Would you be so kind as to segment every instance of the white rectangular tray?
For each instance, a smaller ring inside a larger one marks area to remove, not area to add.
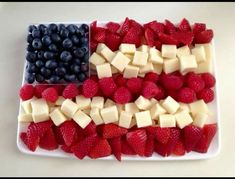
[[[162,161],[185,160],[191,160],[208,159],[214,157],[219,154],[221,146],[221,137],[220,112],[219,103],[218,86],[219,88],[216,67],[216,63],[215,50],[214,39],[212,42],[213,57],[212,61],[213,69],[213,73],[216,79],[216,84],[214,90],[215,94],[215,98],[213,102],[208,104],[210,112],[212,113],[210,121],[212,122],[216,122],[218,127],[217,133],[216,134],[212,141],[207,153],[203,154],[195,152],[186,153],[184,156],[173,156],[163,157],[155,153],[150,157],[130,156],[122,154],[122,160],[127,160],[150,161]],[[61,149],[57,149],[52,151],[48,151],[40,148],[38,147],[35,152],[30,151],[21,140],[19,136],[21,132],[25,132],[27,128],[28,124],[24,123],[18,122],[17,135],[17,145],[19,150],[23,153],[31,155],[55,157],[77,159],[73,154],[66,153]],[[116,160],[114,156],[112,155],[110,156],[98,159],[99,160]],[[23,76],[22,85],[25,83],[24,79],[25,75],[25,71],[26,63],[24,66],[23,72]],[[90,22],[69,22],[72,23],[78,24],[85,23],[90,24]],[[21,102],[20,100],[19,113],[22,110],[21,105],[22,100]],[[91,160],[88,156],[83,159],[88,160],[86,159]],[[103,24],[105,22],[103,22],[99,24]],[[64,22],[60,22],[58,23],[62,23]],[[69,23],[65,23],[63,24],[67,24]]]

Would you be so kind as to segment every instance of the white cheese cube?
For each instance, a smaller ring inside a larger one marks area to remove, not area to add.
[[[97,74],[99,79],[107,77],[111,77],[112,75],[111,67],[109,63],[103,63],[105,64],[101,64],[96,66]]]
[[[53,107],[49,107],[49,113],[50,113],[56,109],[58,108],[59,109],[61,108],[59,106],[55,106]]]
[[[134,54],[123,54],[130,59],[132,61],[134,57]]]
[[[79,108],[79,106],[71,100],[70,99],[66,99],[62,104],[61,107],[61,111],[67,116],[71,118],[72,118],[72,117]]]
[[[208,114],[204,113],[197,113],[194,118],[193,125],[198,126],[198,127],[203,128],[204,125],[208,118]]]
[[[82,128],[84,129],[91,121],[91,118],[86,114],[80,110],[78,110],[73,116],[74,121]]]
[[[103,120],[105,124],[112,123],[118,121],[119,117],[118,119],[118,110],[116,106],[113,106],[109,107],[101,109],[100,113]]]
[[[178,58],[174,58],[172,59],[165,59],[164,62],[163,66],[163,70],[166,74],[174,72],[179,70],[180,68],[179,60]]]
[[[208,60],[212,60],[213,59],[213,55],[212,44],[211,43],[208,43],[204,44],[195,44],[195,47],[203,46],[206,54],[206,59]]]
[[[196,58],[197,63],[205,62],[206,60],[206,55],[205,50],[203,46],[199,46],[197,47],[193,47],[195,48],[191,49],[192,55],[194,55]]]
[[[145,52],[136,51],[134,55],[134,57],[132,63],[133,64],[137,66],[145,66],[147,64],[148,58],[148,54],[149,53]]]
[[[27,114],[32,113],[32,108],[31,103],[32,101],[38,99],[35,97],[32,98],[28,100],[24,101],[21,102],[22,109],[23,108],[25,113]]]
[[[176,121],[174,115],[168,114],[162,114],[160,115],[159,116],[159,123],[161,128],[170,127],[176,127]]]
[[[154,98],[152,98],[150,99],[151,105],[151,107],[157,103],[159,102]]]
[[[141,45],[138,49],[138,51],[145,52],[149,52],[149,48],[150,50],[149,46],[145,45]]]
[[[115,105],[115,102],[109,99],[107,99],[104,104],[104,108],[105,108]]]
[[[158,74],[162,74],[161,73],[163,69],[163,65],[161,64],[153,64],[154,70],[152,71]]]
[[[123,53],[134,54],[136,50],[136,48],[134,44],[126,44],[124,43],[119,46],[119,50]]]
[[[203,101],[205,100],[198,100],[194,102],[189,104],[190,110],[193,116],[197,115],[195,114],[202,112],[200,113],[204,113],[208,114],[209,112],[209,110],[207,104]]]
[[[149,53],[149,62],[153,63],[154,64],[163,64],[163,58],[161,56],[161,52],[157,50],[157,49],[153,47],[154,48],[150,48]]]
[[[49,108],[47,103],[45,99],[41,98],[36,100],[31,101],[32,110],[32,114],[33,120],[35,123],[44,121],[49,120]]]
[[[136,104],[134,103],[126,103],[124,108],[126,112],[127,112],[133,115],[138,112],[139,112],[139,110]]]
[[[100,109],[98,108],[92,108],[90,111],[90,116],[96,125],[99,125],[104,123],[104,122],[100,114]]]
[[[145,66],[141,67],[140,66],[139,73],[142,74],[143,74],[154,71],[154,68],[152,63],[147,63]]]
[[[137,107],[141,110],[146,110],[150,108],[151,107],[151,103],[150,100],[147,99],[142,96],[140,96],[136,99],[135,103]]]
[[[91,108],[97,108],[102,109],[104,106],[104,98],[102,97],[96,96],[98,97],[93,97],[91,103],[90,107],[91,105]]]
[[[190,124],[194,121],[193,120],[189,113],[187,111],[183,110],[182,111],[175,113],[175,117],[177,125],[180,129],[181,129]]]
[[[116,104],[117,110],[118,110],[118,114],[120,114],[123,110],[124,112],[124,105],[122,104]]]
[[[186,56],[181,56],[180,59],[180,69],[181,73],[188,73],[186,72],[192,71],[196,69],[198,65],[197,64],[196,59],[194,55],[188,55]]]
[[[100,65],[105,63],[105,59],[95,52],[90,56],[89,61],[89,62],[95,66]]]
[[[78,106],[78,109],[85,109],[90,108],[91,103],[91,99],[90,98],[86,98],[82,95],[78,95],[77,97],[76,95],[76,102]]]
[[[63,114],[59,108],[57,108],[53,110],[49,115],[51,119],[56,126],[58,126],[67,120],[67,119],[64,114]]]
[[[130,65],[129,65],[125,68],[123,76],[124,78],[128,78],[137,77],[139,72],[139,67],[134,66]]]
[[[27,122],[25,123],[33,122],[33,118],[31,113],[27,113],[23,114],[19,114],[18,117],[18,121],[21,122]]]
[[[151,116],[149,111],[147,110],[148,111],[144,111],[136,113],[135,112],[135,116],[138,128],[149,126],[153,125],[152,124],[152,121]]]
[[[61,106],[64,101],[66,100],[63,96],[59,96],[55,103],[56,106]]]
[[[85,108],[87,109],[82,109],[81,111],[88,115],[90,115],[90,112],[91,108]]]
[[[129,64],[131,60],[122,53],[120,52],[118,52],[114,57],[111,63],[111,64],[121,72],[123,72],[123,71],[128,64]]]
[[[168,113],[172,114],[176,112],[180,106],[178,102],[174,100],[171,96],[168,96],[162,103],[161,105],[165,108]]]
[[[180,104],[179,110],[177,111],[181,111],[184,110],[188,112],[189,113],[190,113],[190,109],[188,104],[184,103],[180,103],[182,102],[178,103]]]
[[[122,111],[120,115],[119,122],[119,124],[117,124],[121,127],[128,128],[130,128],[132,120],[132,114],[128,113],[130,112]]]
[[[101,54],[102,48],[103,50],[106,46],[107,47],[104,43],[100,43],[98,45],[97,44],[96,53]]]
[[[157,103],[153,105],[150,110],[151,118],[154,119],[158,119],[159,115],[167,113],[166,112],[166,110],[158,103]]]
[[[190,51],[189,46],[186,45],[186,46],[181,47],[177,49],[177,57],[180,58],[182,56],[186,55],[190,55],[191,54]]]
[[[198,67],[193,71],[196,73],[203,73],[207,72],[212,73],[213,72],[212,59],[209,59],[209,58],[204,62],[202,62],[198,64]]]
[[[169,58],[176,58],[177,50],[177,49],[176,45],[169,45],[163,44],[162,47],[161,52],[162,50],[162,57]]]
[[[103,48],[100,53],[106,60],[106,61],[111,62],[115,55],[115,53],[106,46],[106,47]]]
[[[111,70],[112,74],[120,73],[119,72],[119,70],[113,66],[111,64]]]

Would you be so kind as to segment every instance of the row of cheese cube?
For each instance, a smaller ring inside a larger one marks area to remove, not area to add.
[[[163,69],[164,73],[169,73],[180,70],[183,74],[190,71],[194,71],[198,73],[208,72],[212,72],[212,48],[211,44],[195,44],[195,47],[191,48],[191,50],[189,46],[184,46],[177,49],[176,45],[162,45],[162,52],[158,51],[156,48],[145,45],[140,46],[137,50],[134,44],[121,44],[118,51],[114,52],[109,49],[104,43],[99,43],[96,50],[90,57],[89,61],[91,65],[91,69],[95,69],[99,78],[110,77],[115,73],[123,73],[124,77],[127,78],[135,77],[139,76],[143,77],[146,73],[151,72],[161,73]]]

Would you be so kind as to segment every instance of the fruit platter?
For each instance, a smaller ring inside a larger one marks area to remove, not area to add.
[[[214,31],[202,22],[191,23],[185,18],[176,23],[166,19],[162,22],[155,20],[145,23],[141,23],[127,17],[121,22],[108,21],[104,22],[94,21],[83,23],[63,23],[33,24],[29,25],[25,41],[27,45],[24,63],[23,80],[19,92],[20,105],[18,117],[17,146],[21,152],[33,155],[74,158],[80,160],[88,159],[115,160],[181,160],[204,159],[214,157],[219,153],[220,145],[220,130],[216,71],[214,43]]]

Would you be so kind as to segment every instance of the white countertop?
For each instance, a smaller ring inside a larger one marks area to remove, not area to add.
[[[235,120],[233,99],[235,99],[235,48],[234,44],[235,38],[235,26],[234,22],[235,12],[235,3],[194,3],[189,3],[0,3],[0,79],[2,83],[0,90],[0,111],[1,115],[0,124],[0,176],[201,176],[205,175],[222,176],[235,175],[235,157],[234,153],[235,147],[235,142],[234,138],[235,134]],[[162,21],[166,18],[174,22],[179,22],[184,16],[191,22],[204,22],[215,31],[215,43],[217,63],[219,89],[221,113],[222,137],[222,146],[220,154],[213,159],[196,161],[177,161],[155,162],[127,161],[120,162],[112,161],[78,160],[32,156],[26,155],[19,152],[16,145],[16,139],[17,119],[19,100],[18,93],[21,83],[25,51],[24,40],[28,24],[48,21],[55,22],[64,21],[109,20],[117,21],[122,20],[127,16],[142,21],[158,20]]]

